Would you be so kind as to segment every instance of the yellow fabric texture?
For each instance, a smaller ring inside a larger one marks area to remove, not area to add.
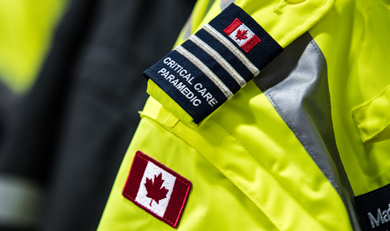
[[[193,186],[177,230],[282,230],[286,231],[339,230],[343,231],[352,230],[345,206],[334,188],[265,96],[252,81],[198,126],[193,124],[188,114],[151,81],[148,81],[148,91],[151,95],[141,115],[141,122],[123,161],[100,223],[98,230],[175,230],[171,227],[157,219],[122,196],[122,191],[136,151],[140,150],[190,180]],[[387,77],[389,58],[382,45],[387,45],[390,31],[382,28],[390,28],[390,5],[384,0],[365,1],[361,0],[337,1],[319,0],[292,1],[254,0],[239,0],[234,2],[253,17],[281,46],[285,47],[307,30],[323,52],[327,62],[332,114],[337,146],[355,195],[369,192],[390,182],[390,162],[388,157],[390,130],[386,125],[390,118],[388,107],[390,78]],[[220,1],[215,1],[211,7],[203,0],[198,3],[192,15],[191,32],[195,32],[221,12]],[[185,37],[183,32],[175,45],[184,43]]]
[[[363,143],[366,143],[370,141],[379,137],[379,134],[383,132],[390,124],[390,86],[388,86],[380,93],[372,99],[357,107],[353,109],[353,116],[361,138]]]
[[[142,120],[126,154],[109,198],[98,230],[175,230],[172,227],[157,219],[122,196],[122,192],[133,158],[138,149],[190,180],[193,186],[177,230],[352,230],[344,204],[336,191],[265,96],[252,81],[196,128],[186,113],[151,81],[148,82],[148,91],[154,98],[150,97],[141,115]],[[325,57],[331,61],[328,63],[332,103],[338,107],[332,117],[340,116],[340,111],[346,112],[342,119],[336,119],[336,126],[345,121],[353,125],[352,109],[362,103],[351,102],[349,110],[340,107],[346,99],[349,99],[355,95],[346,95],[342,92],[335,94],[340,89],[337,83],[346,80],[343,77],[351,69],[343,70],[343,64],[351,64],[350,58],[337,56],[345,44],[354,40],[348,32],[343,32],[347,37],[337,35],[338,32],[348,30],[354,23],[348,4],[354,4],[353,1],[345,1],[341,3],[332,1],[293,1],[295,3],[279,4],[286,1],[267,1],[243,0],[234,2],[253,17],[283,48],[308,30],[322,49],[326,50]],[[206,14],[202,9],[206,8],[207,1],[200,1],[192,15],[192,34],[220,13],[220,1],[216,1]],[[361,142],[355,126],[346,131],[348,143],[343,145],[344,152],[350,148],[351,138]],[[343,139],[340,140],[340,129],[344,127],[335,128],[338,146]],[[343,160],[354,153],[342,153]],[[360,177],[349,170],[348,177]],[[182,32],[177,45],[185,40]],[[338,94],[343,93],[344,101],[334,102],[341,99]],[[337,21],[345,18],[345,24]],[[357,164],[357,158],[350,165]]]
[[[342,203],[334,189],[306,152],[295,136],[284,123],[272,106],[254,84],[247,85],[248,91],[241,91],[229,104],[222,108],[222,114],[217,113],[203,126],[195,131],[179,120],[152,98],[150,98],[142,115],[142,121],[120,169],[98,230],[173,230],[173,228],[155,218],[126,199],[121,195],[135,152],[141,150],[191,181],[193,186],[185,209],[177,230],[339,230],[350,230],[348,219]],[[249,113],[245,119],[238,111]],[[230,113],[230,117],[224,117],[223,113]],[[280,139],[285,144],[280,147]],[[261,107],[258,102],[264,103]]]
[[[14,92],[21,93],[25,92],[33,83],[41,64],[50,45],[50,41],[53,29],[62,14],[66,4],[66,0],[40,0],[39,2],[32,0],[2,0],[0,3],[0,77]]]
[[[276,40],[280,46],[285,47],[317,23],[332,6],[334,0],[316,0],[304,1],[298,4],[292,3],[285,5],[282,9],[274,10],[279,4],[280,0],[270,0],[268,1],[236,1],[235,3],[243,9],[249,14]],[[178,116],[182,120],[194,127],[201,126],[212,114],[199,124],[195,124],[190,116],[186,112],[152,81],[148,82],[148,94],[155,98],[174,114]],[[208,13],[203,17],[204,12],[207,7],[207,1],[200,1],[196,6],[192,17],[194,22],[202,22],[197,25],[192,23],[193,33],[201,29],[203,25],[210,21],[221,12],[219,1],[215,1]],[[180,45],[184,40],[181,35],[175,45]],[[198,15],[196,18],[194,15]],[[202,17],[203,21],[200,20]]]
[[[390,183],[390,162],[388,150],[390,150],[389,131],[386,129],[380,133],[380,138],[365,142],[361,140],[359,130],[353,118],[353,110],[360,105],[366,105],[386,88],[390,85],[389,70],[390,59],[388,46],[390,31],[383,28],[390,28],[390,9],[388,1],[337,1],[332,10],[314,27],[309,31],[323,52],[327,61],[328,67],[329,84],[332,107],[332,114],[337,145],[350,182],[356,196],[375,190]],[[389,108],[377,109],[364,117],[364,123],[369,124],[376,120],[389,120]],[[376,124],[368,129],[376,130]],[[365,108],[366,113],[370,109]]]

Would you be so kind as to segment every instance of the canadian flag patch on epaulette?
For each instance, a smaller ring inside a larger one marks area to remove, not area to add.
[[[227,27],[223,30],[229,37],[247,53],[254,48],[257,44],[261,42],[261,39],[249,28],[237,18],[235,18],[235,20]]]
[[[135,156],[133,162],[127,181],[123,190],[123,196],[125,197],[149,213],[173,227],[177,227],[180,218],[186,203],[191,186],[191,182],[172,170],[138,150]]]
[[[253,18],[238,6],[233,3],[186,40],[154,65],[145,71],[144,75],[151,80],[166,93],[192,118],[187,120],[198,125],[230,99],[253,78],[259,75],[260,71],[278,55],[284,50]],[[171,103],[167,104],[163,99],[160,103],[170,109]],[[158,102],[159,96],[151,94]]]

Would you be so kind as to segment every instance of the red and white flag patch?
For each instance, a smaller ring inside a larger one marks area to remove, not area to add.
[[[177,227],[181,215],[185,206],[191,186],[191,182],[172,170],[138,150],[135,156],[133,162],[127,181],[123,190],[123,196],[125,197],[137,205],[157,218],[165,222],[173,227]]]
[[[227,27],[223,30],[233,41],[237,44],[247,53],[259,43],[261,42],[261,39],[248,27],[237,18],[235,18],[235,20]]]

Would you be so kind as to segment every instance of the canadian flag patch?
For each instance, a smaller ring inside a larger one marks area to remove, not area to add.
[[[139,151],[136,152],[133,162],[127,181],[123,190],[123,196],[130,200],[135,204],[159,219],[173,227],[177,227],[179,220],[185,206],[191,186],[191,182],[172,170],[150,157]]]
[[[259,43],[262,41],[259,37],[255,35],[255,33],[237,18],[235,18],[233,22],[227,27],[223,30],[233,41],[237,44],[247,53]]]

